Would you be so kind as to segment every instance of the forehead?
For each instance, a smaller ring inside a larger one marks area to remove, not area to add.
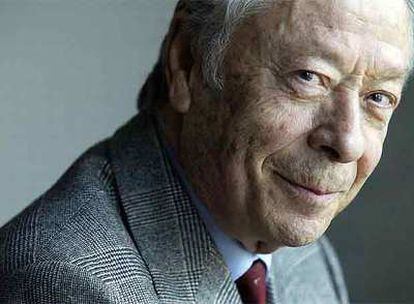
[[[378,39],[400,45],[406,43],[410,20],[410,14],[405,0],[305,0],[293,0],[284,2],[289,11],[289,20],[290,26],[312,25],[323,26],[327,27],[333,30],[338,30],[356,33],[367,33],[376,35]],[[307,27],[309,31],[313,27]]]
[[[299,55],[316,55],[325,56],[341,61],[349,62],[364,57],[365,63],[380,69],[379,65],[387,65],[391,69],[406,71],[410,65],[412,46],[410,36],[410,23],[411,17],[405,0],[290,0],[285,0],[277,4],[258,20],[260,31],[262,37],[269,40],[275,49],[283,47],[289,51],[284,54],[291,57],[295,52]]]

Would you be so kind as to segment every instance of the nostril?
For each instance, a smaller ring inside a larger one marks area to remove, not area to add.
[[[329,158],[334,160],[338,160],[340,157],[339,153],[333,148],[332,147],[323,145],[324,146],[320,146],[320,148]]]

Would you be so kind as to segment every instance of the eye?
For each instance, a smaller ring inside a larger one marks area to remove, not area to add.
[[[384,108],[391,108],[396,105],[397,101],[397,98],[393,95],[388,93],[382,92],[375,92],[373,93],[368,95],[366,99],[370,102],[379,107]]]
[[[292,72],[288,75],[287,82],[290,90],[299,98],[305,99],[312,98],[321,97],[325,95],[329,92],[329,79],[325,76],[319,73],[308,70],[297,70]]]
[[[310,84],[321,85],[323,84],[322,78],[316,73],[311,71],[306,70],[302,70],[297,72],[297,77],[298,77],[300,81],[305,82]]]

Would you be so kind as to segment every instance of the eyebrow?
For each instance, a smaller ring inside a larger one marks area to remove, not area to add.
[[[385,68],[379,73],[370,73],[366,74],[367,78],[377,81],[387,81],[400,80],[404,80],[408,78],[410,74],[410,70],[409,68],[405,69]]]
[[[380,81],[385,81],[402,80],[407,79],[410,74],[411,66],[404,68],[402,64],[392,64],[391,61],[388,61],[379,68],[376,65],[374,71],[371,67],[368,71],[367,69],[364,76],[371,80]],[[320,59],[325,60],[329,57],[329,63],[339,72],[344,75],[348,73],[345,69],[346,64],[345,63],[347,54],[344,55],[344,52],[339,52],[338,47],[329,43],[329,40],[325,40],[323,41],[317,41],[320,47],[321,53]]]

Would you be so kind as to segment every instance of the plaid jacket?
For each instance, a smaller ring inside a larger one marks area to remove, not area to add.
[[[7,224],[0,229],[0,303],[227,303],[241,303],[236,287],[223,260],[197,212],[179,183],[167,160],[160,144],[158,131],[151,116],[139,114],[118,131],[113,137],[91,148],[75,162],[53,187]],[[325,237],[314,244],[299,248],[284,248],[273,254],[271,271],[267,282],[269,303],[331,304],[348,302],[346,290],[338,260]]]

